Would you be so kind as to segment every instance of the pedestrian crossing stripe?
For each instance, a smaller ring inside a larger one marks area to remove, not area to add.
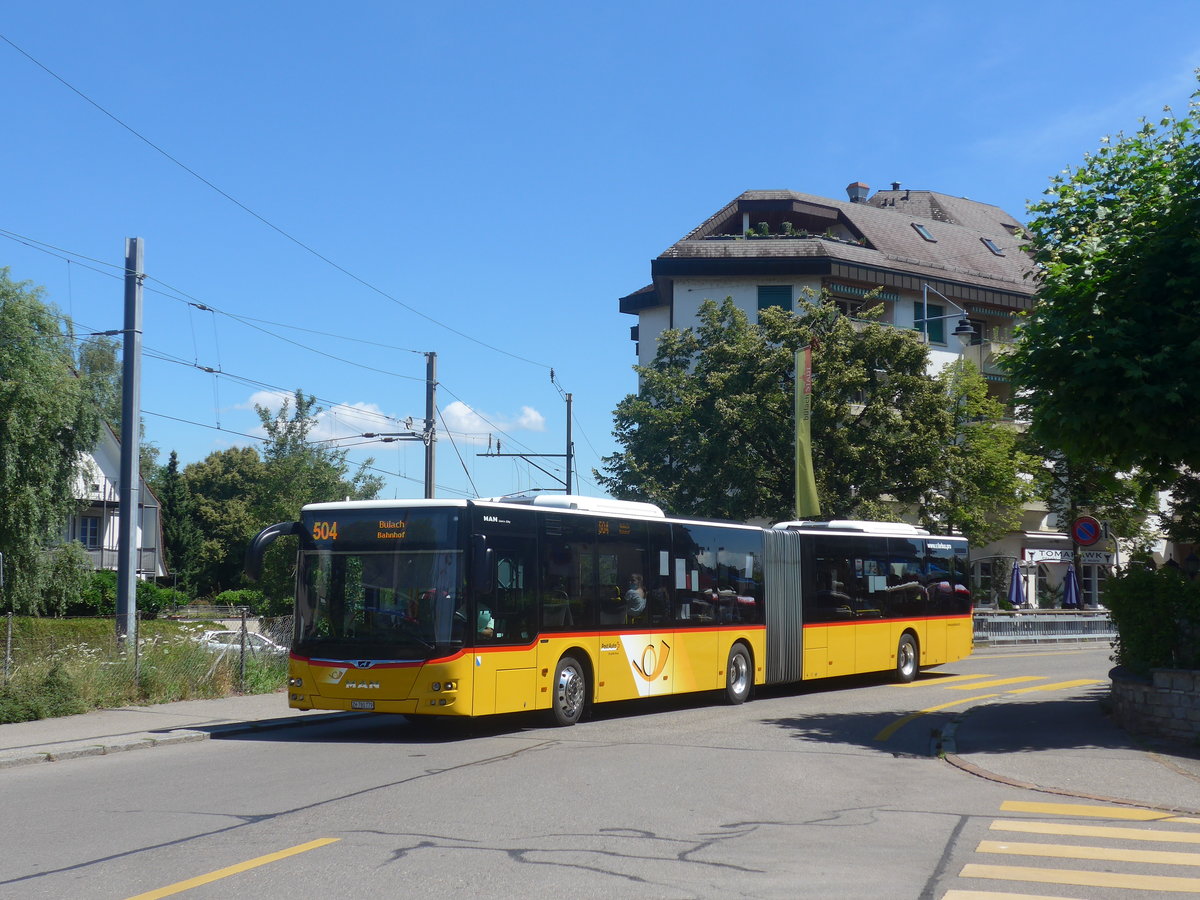
[[[1162,865],[1187,866],[1200,866],[1200,853],[1131,849],[1062,844],[992,841],[984,840],[976,847],[977,852],[984,853],[1080,860],[1100,860]]]
[[[1003,812],[1021,812],[1038,814],[1119,819],[1139,821],[1173,820],[1180,821],[1171,813],[1157,810],[1129,807],[1116,807],[1081,804],[1011,801],[1005,801],[1000,805]]]
[[[964,691],[997,687],[1005,685],[1045,680],[1045,676],[1016,676],[996,680],[970,684],[954,685],[946,689]]]
[[[1200,878],[1175,876],[1143,875],[1080,870],[994,865],[966,864],[958,877],[1055,884],[1077,886],[1145,890],[1200,894]]]
[[[1020,694],[1041,691],[1047,691],[1071,688],[1102,683],[1099,679],[1080,679],[1070,681],[1046,684],[1023,688],[1013,689],[1007,693]]]
[[[903,689],[909,689],[918,687],[939,686],[955,682],[972,681],[997,677],[991,674],[958,675],[948,676],[924,675],[911,682],[905,683],[892,683],[891,687]]]
[[[991,823],[990,831],[1061,836],[1094,837],[1123,840],[1200,844],[1200,832],[1156,830],[1116,826],[1076,825],[1067,823],[1020,820],[996,820]],[[1176,822],[1181,820],[1169,818],[1160,821]]]
[[[1023,893],[998,892],[954,889],[944,894],[942,900],[1073,900],[1068,898],[1057,895],[1034,895]]]

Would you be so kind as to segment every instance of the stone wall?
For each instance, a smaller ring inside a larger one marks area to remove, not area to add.
[[[1110,672],[1112,686],[1113,718],[1120,726],[1133,733],[1153,735],[1186,742],[1200,742],[1200,670],[1154,669],[1150,679],[1135,676],[1118,667]]]

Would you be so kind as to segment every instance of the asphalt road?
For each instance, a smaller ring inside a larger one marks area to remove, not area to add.
[[[933,756],[946,726],[999,688],[966,687],[986,675],[1050,683],[1103,680],[1110,665],[1107,647],[1083,650],[1032,649],[997,654],[984,651],[908,688],[859,677],[798,689],[762,691],[754,702],[732,708],[711,697],[600,707],[592,719],[564,730],[522,717],[415,725],[401,718],[367,717],[15,770],[0,781],[0,897],[187,898],[470,897],[596,897],[927,898],[963,900],[985,882],[961,877],[964,866],[979,865],[977,845],[1007,803],[1046,803],[1045,795],[972,775]],[[1090,898],[1149,896],[1115,887],[1004,885],[989,890]],[[1031,704],[1084,694],[1085,684],[1021,698]]]

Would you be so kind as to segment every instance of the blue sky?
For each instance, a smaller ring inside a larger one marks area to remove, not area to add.
[[[1054,174],[1167,104],[1185,110],[1200,60],[1200,2],[1024,2],[997,4],[859,2],[853,4],[672,2],[411,4],[362,1],[337,8],[304,0],[246,3],[56,2],[10,5],[0,22],[0,76],[5,90],[0,265],[38,286],[85,331],[121,328],[124,239],[144,238],[146,274],[142,403],[147,438],[186,464],[249,439],[259,424],[252,405],[300,387],[326,407],[319,436],[344,438],[354,460],[371,453],[388,497],[422,496],[423,458],[419,443],[365,444],[356,434],[405,430],[403,419],[424,417],[425,351],[438,353],[438,403],[453,439],[438,443],[438,496],[487,496],[556,484],[519,459],[478,457],[498,436],[504,452],[563,453],[566,391],[573,395],[580,492],[597,493],[591,472],[613,450],[612,410],[636,385],[630,317],[618,313],[617,299],[649,282],[649,261],[744,189],[789,189],[841,199],[850,181],[931,189],[996,204],[1020,218]],[[561,473],[561,458],[537,462]]]

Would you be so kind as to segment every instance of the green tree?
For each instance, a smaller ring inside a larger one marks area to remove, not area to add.
[[[1046,445],[1060,449],[1072,463],[1089,461],[1116,471],[1140,471],[1167,484],[1183,470],[1200,471],[1200,418],[1193,409],[1200,390],[1200,189],[1200,107],[1194,102],[1183,119],[1168,113],[1156,123],[1144,122],[1136,133],[1108,140],[1079,166],[1053,178],[1043,200],[1032,205],[1028,233],[1040,280],[1038,302],[1020,329],[1020,342],[1007,364],[1028,405],[1033,434]],[[1176,503],[1176,512],[1194,534],[1200,534],[1200,506]]]
[[[927,351],[913,334],[876,323],[853,323],[828,302],[814,302],[797,314],[780,309],[765,309],[756,325],[729,299],[720,304],[707,300],[700,308],[697,328],[663,332],[654,362],[637,368],[641,390],[623,399],[614,413],[616,438],[624,450],[604,459],[604,471],[594,475],[616,497],[653,501],[675,513],[738,519],[783,519],[793,517],[794,355],[798,348],[815,343],[812,421],[814,468],[824,517],[894,517],[894,503],[911,507],[939,476],[942,451],[951,436],[951,418],[940,386],[926,374]]]
[[[276,522],[296,519],[303,504],[348,499],[373,499],[384,483],[380,477],[370,474],[372,460],[368,459],[351,472],[347,451],[309,440],[321,411],[314,398],[298,389],[290,400],[283,401],[277,411],[260,405],[255,407],[267,436],[263,449],[264,481],[257,495],[256,513],[260,527]],[[289,607],[293,589],[294,547],[289,540],[270,548],[265,558],[263,575],[256,587],[262,590],[267,606],[261,612],[280,612]]]
[[[1029,477],[1036,467],[1036,459],[1019,449],[1021,438],[1016,429],[1007,421],[1004,404],[988,394],[986,380],[971,362],[960,359],[946,366],[937,377],[950,411],[952,439],[942,450],[941,479],[928,485],[922,492],[919,504],[919,514],[923,524],[934,532],[964,534],[973,546],[985,545],[1020,526],[1023,503],[1033,496]]]
[[[12,282],[7,268],[0,268],[0,498],[0,550],[4,555],[8,608],[33,615],[44,611],[45,601],[38,588],[50,563],[43,549],[60,542],[63,526],[76,507],[74,484],[84,453],[95,446],[100,426],[95,379],[78,374],[69,334],[64,331],[59,314],[42,300],[42,292],[25,282]]]
[[[201,532],[196,522],[195,504],[187,483],[180,473],[176,451],[171,451],[168,463],[164,470],[158,492],[161,508],[164,553],[167,566],[174,573],[176,585],[186,593],[194,590],[198,564],[201,553]]]
[[[242,587],[241,572],[248,543],[260,529],[272,523],[297,519],[303,504],[346,499],[370,499],[377,495],[383,480],[369,473],[370,459],[351,473],[346,451],[331,448],[308,439],[317,425],[320,411],[314,398],[298,390],[292,398],[283,402],[278,410],[255,406],[267,435],[261,454],[255,448],[236,448],[212,454],[203,461],[185,467],[182,480],[192,499],[195,522],[200,533],[196,578],[198,592],[206,595]],[[257,585],[267,598],[268,607],[257,612],[277,612],[290,606],[294,544],[280,541],[265,557],[263,577]]]
[[[205,460],[186,466],[183,476],[187,489],[194,501],[194,514],[200,537],[196,561],[196,590],[201,595],[209,595],[240,584],[244,552],[251,538],[266,524],[259,512],[259,496],[265,488],[266,470],[257,450],[250,447],[236,447],[212,453]]]
[[[1135,554],[1149,552],[1151,542],[1158,536],[1153,527],[1154,515],[1158,511],[1157,492],[1153,481],[1143,474],[1114,472],[1110,467],[1093,462],[1068,459],[1061,452],[1035,444],[1027,437],[1027,447],[1042,463],[1033,470],[1032,491],[1056,517],[1062,531],[1081,514],[1093,515],[1107,524],[1112,534],[1121,536]]]

